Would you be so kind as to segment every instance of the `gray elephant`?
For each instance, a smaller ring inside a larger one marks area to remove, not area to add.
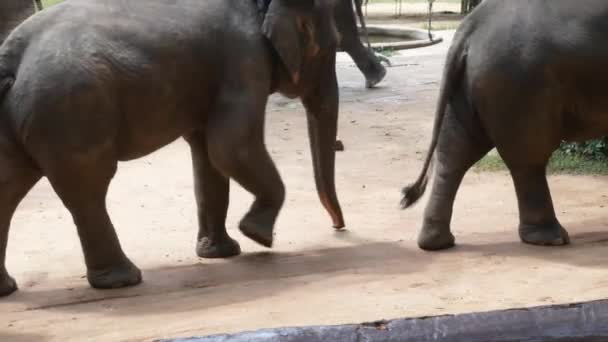
[[[36,12],[34,1],[26,0],[4,0],[0,2],[0,43],[7,37],[10,32],[24,20]]]
[[[352,13],[356,13],[364,32],[366,32],[366,27],[362,9],[363,0],[337,0],[336,6],[335,17],[336,24],[341,37],[340,46],[353,60],[366,79],[365,83],[367,88],[372,88],[384,79],[387,72],[385,68],[381,63],[381,59],[388,63],[388,61],[385,57],[376,55],[370,48],[363,45],[358,30],[355,17]]]
[[[605,86],[608,82],[608,9],[605,0],[583,0],[574,2],[569,0],[485,0],[460,25],[447,57],[430,148],[421,174],[414,184],[404,189],[403,208],[416,202],[424,192],[433,155],[437,158],[436,175],[418,242],[422,249],[435,250],[451,247],[455,242],[450,227],[454,199],[462,178],[469,168],[495,146],[506,164],[514,182],[519,208],[519,236],[523,242],[536,245],[561,245],[569,243],[568,234],[556,217],[546,177],[546,166],[550,157],[562,140],[580,141],[608,134],[608,103]]]
[[[96,288],[113,288],[138,284],[142,274],[123,252],[106,209],[106,193],[119,161],[126,161],[146,155],[183,136],[191,146],[199,224],[197,252],[201,257],[227,257],[240,253],[239,244],[229,237],[225,229],[230,177],[255,196],[255,201],[238,226],[245,235],[264,246],[272,246],[275,220],[284,201],[284,185],[264,145],[265,108],[269,94],[278,91],[290,97],[300,97],[307,111],[315,180],[321,201],[330,214],[335,228],[343,228],[344,222],[334,185],[335,143],[338,114],[338,93],[334,59],[338,41],[331,0],[272,0],[264,14],[259,12],[255,0],[183,0],[169,1],[69,0],[31,17],[13,31],[0,48],[0,215],[0,296],[9,294],[18,288],[4,267],[10,220],[16,207],[32,186],[44,175],[48,178],[53,188],[73,217],[83,249],[89,284]]]
[[[353,60],[358,68],[363,74],[366,80],[366,87],[371,88],[383,80],[386,75],[386,70],[381,63],[382,60],[389,64],[389,60],[385,57],[380,55],[376,55],[370,47],[366,48],[362,43],[357,24],[357,16],[367,39],[367,31],[365,21],[362,10],[363,0],[335,0],[334,3],[335,8],[334,15],[337,29],[340,35],[340,48],[347,53]],[[263,10],[267,7],[270,0],[257,0],[259,8]]]

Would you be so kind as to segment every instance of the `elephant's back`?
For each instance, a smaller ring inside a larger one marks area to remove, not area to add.
[[[478,72],[491,68],[502,68],[514,76],[520,73],[529,73],[548,66],[567,65],[571,68],[577,64],[581,67],[594,63],[597,59],[608,59],[608,35],[608,7],[603,0],[584,0],[575,2],[568,0],[485,0],[463,23],[469,30],[468,38],[469,61]]]
[[[13,41],[26,42],[16,74],[16,80],[8,100],[9,111],[23,140],[30,134],[36,136],[52,128],[55,136],[62,136],[61,144],[85,148],[88,144],[78,144],[73,142],[100,140],[104,137],[118,134],[114,129],[119,125],[132,128],[133,132],[150,132],[156,127],[166,127],[162,132],[146,140],[143,150],[150,151],[175,139],[209,107],[213,99],[213,91],[221,85],[222,69],[230,67],[229,57],[234,55],[235,46],[246,49],[248,43],[255,48],[248,52],[253,54],[264,46],[250,36],[256,34],[257,26],[252,30],[256,17],[255,8],[245,1],[235,7],[238,13],[230,12],[237,0],[210,0],[206,1],[188,0],[167,1],[69,0],[64,3],[43,11],[20,29]],[[226,17],[249,18],[250,22],[242,19],[238,29],[228,31]],[[61,123],[78,122],[83,126],[77,130],[62,128]],[[122,140],[138,140],[138,137],[127,137]],[[248,58],[244,53],[239,58]]]
[[[235,47],[250,48],[252,54],[262,46],[255,7],[251,1],[228,0],[176,0],[172,1],[160,0],[135,1],[115,0],[69,0],[40,12],[14,32],[0,51],[0,59],[19,61],[12,73],[17,75],[16,85],[27,83],[30,92],[74,87],[83,80],[94,78],[99,82],[126,84],[136,88],[142,84],[165,83],[165,84],[199,86],[200,92],[205,89],[195,82],[210,84],[234,53]],[[57,83],[56,87],[31,87],[32,83]],[[231,26],[230,20],[241,24]]]

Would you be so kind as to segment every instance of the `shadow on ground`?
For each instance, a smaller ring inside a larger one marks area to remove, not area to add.
[[[54,283],[51,289],[27,291],[21,290],[2,301],[27,303],[27,310],[54,309],[78,312],[86,307],[78,304],[107,301],[123,298],[134,298],[162,294],[166,294],[157,301],[135,309],[143,314],[157,311],[198,309],[202,306],[210,308],[238,303],[273,295],[290,288],[297,287],[312,281],[321,281],[343,272],[365,274],[401,274],[420,271],[428,264],[433,262],[434,258],[424,258],[415,263],[402,261],[412,260],[420,254],[417,250],[409,249],[397,242],[378,242],[364,244],[287,253],[269,252],[245,254],[239,257],[217,262],[148,269],[144,270],[144,283],[137,287],[111,290],[97,290],[89,288],[83,279],[77,287],[66,288],[65,284]],[[186,298],[192,302],[185,305],[175,305],[172,294],[179,294],[189,289],[196,290],[196,298]],[[223,286],[223,296],[213,296],[217,286]],[[122,314],[121,306],[116,306],[111,314]],[[134,307],[129,307],[128,314],[134,314]],[[262,281],[264,286],[250,286]],[[272,280],[281,279],[280,285]],[[228,296],[225,291],[232,292]]]

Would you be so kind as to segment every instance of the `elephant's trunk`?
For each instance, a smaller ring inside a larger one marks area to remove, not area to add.
[[[331,216],[334,228],[339,229],[345,226],[341,208],[337,196],[335,186],[335,143],[337,134],[338,114],[338,94],[337,83],[335,75],[335,69],[332,64],[331,75],[326,75],[317,92],[312,96],[308,96],[302,100],[307,110],[308,125],[315,180],[318,194],[321,202]]]

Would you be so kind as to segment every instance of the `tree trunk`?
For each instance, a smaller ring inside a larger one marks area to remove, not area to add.
[[[13,29],[30,16],[36,12],[36,8],[33,0],[0,0],[0,44],[6,38]]]
[[[469,0],[469,12],[473,10],[476,6],[480,4],[482,0]]]
[[[461,0],[461,12],[462,14],[466,14],[472,11],[482,0]]]

